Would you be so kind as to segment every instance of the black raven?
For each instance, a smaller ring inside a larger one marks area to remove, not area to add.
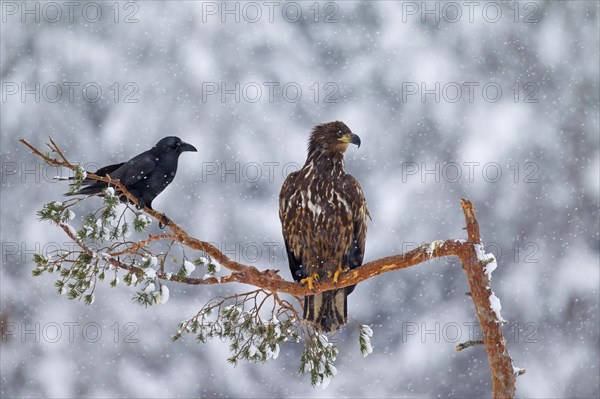
[[[151,149],[140,154],[126,162],[105,166],[93,173],[102,177],[109,175],[112,179],[120,181],[139,202],[138,209],[146,207],[152,209],[152,202],[173,180],[177,170],[178,159],[182,152],[189,151],[197,152],[196,148],[190,144],[184,142],[178,137],[170,136],[162,139]],[[107,187],[107,183],[91,179],[85,179],[81,188],[75,193],[68,193],[64,195],[93,195],[100,194]]]

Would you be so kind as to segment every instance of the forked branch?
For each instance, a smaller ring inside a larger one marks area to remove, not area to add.
[[[395,270],[407,268],[437,258],[453,256],[460,260],[465,271],[470,288],[470,293],[482,331],[482,339],[489,361],[492,372],[494,398],[514,398],[516,378],[522,371],[515,372],[506,345],[502,330],[503,321],[499,313],[498,300],[491,289],[489,277],[492,272],[485,272],[489,264],[496,261],[491,255],[484,253],[474,208],[470,200],[462,199],[461,204],[466,219],[467,240],[447,240],[430,242],[404,254],[390,256],[369,262],[340,276],[336,285],[329,278],[317,284],[314,291],[304,286],[283,279],[276,270],[260,270],[253,266],[242,264],[231,259],[210,243],[198,239],[188,234],[184,229],[161,213],[145,207],[142,211],[161,222],[167,220],[166,227],[170,230],[169,234],[152,235],[145,240],[137,242],[120,242],[101,255],[115,268],[143,274],[143,270],[132,264],[127,264],[119,259],[124,254],[139,255],[149,243],[164,241],[176,242],[190,249],[201,251],[228,270],[228,274],[222,277],[196,278],[174,274],[165,273],[162,267],[156,274],[156,278],[192,285],[223,284],[233,282],[248,284],[258,288],[266,295],[280,301],[276,293],[286,293],[298,297],[357,284],[378,275]],[[52,139],[48,145],[52,153],[44,154],[25,140],[19,140],[51,166],[65,167],[77,172],[78,166],[70,162]],[[115,188],[120,196],[125,196],[131,203],[138,205],[137,199],[117,180],[87,172],[86,178],[101,181]],[[58,223],[64,232],[90,257],[98,255],[82,241],[67,223]]]

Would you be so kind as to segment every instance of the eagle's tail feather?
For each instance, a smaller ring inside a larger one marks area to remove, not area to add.
[[[347,296],[345,288],[337,290],[328,291],[305,297],[304,314],[304,319],[313,322],[318,330],[328,333],[336,331],[340,326],[346,323],[347,313]]]

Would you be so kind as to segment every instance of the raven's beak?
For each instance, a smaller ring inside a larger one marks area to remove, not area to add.
[[[194,146],[190,144],[185,142],[181,142],[179,149],[180,152],[187,152],[185,151],[197,152],[197,150]]]
[[[358,146],[358,148],[360,148],[361,142],[361,140],[359,136],[355,134],[352,133],[350,139],[350,143],[354,144]]]

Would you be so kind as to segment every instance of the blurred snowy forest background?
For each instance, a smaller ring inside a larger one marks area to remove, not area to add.
[[[147,149],[164,136],[177,135],[200,150],[182,155],[176,180],[153,204],[166,213],[195,236],[218,244],[228,255],[261,268],[279,268],[289,278],[278,218],[278,192],[286,174],[304,163],[307,136],[315,124],[340,119],[362,138],[362,147],[347,150],[347,170],[361,182],[371,211],[366,253],[366,261],[405,251],[431,240],[466,237],[459,199],[464,196],[475,203],[485,242],[499,260],[492,283],[508,323],[504,328],[515,365],[528,370],[516,383],[519,397],[597,397],[599,393],[599,55],[598,2],[426,2],[249,3],[195,2],[83,2],[71,7],[59,2],[2,2],[0,62],[2,81],[1,126],[2,178],[1,213],[1,314],[5,326],[1,344],[1,397],[187,397],[198,396],[269,397],[490,397],[490,371],[482,346],[455,353],[455,344],[480,336],[469,331],[476,319],[463,270],[455,261],[439,261],[383,275],[360,284],[348,300],[351,319],[372,326],[374,353],[363,359],[353,322],[334,336],[341,352],[336,363],[339,372],[327,389],[311,388],[307,377],[297,375],[301,345],[283,345],[279,358],[266,364],[242,364],[235,368],[226,363],[227,346],[218,341],[198,345],[191,336],[173,344],[170,339],[180,321],[191,317],[212,296],[240,292],[245,286],[195,287],[170,284],[171,299],[165,304],[146,309],[130,301],[135,289],[102,284],[91,307],[55,294],[53,275],[31,278],[33,252],[69,247],[69,242],[58,228],[37,222],[36,213],[43,203],[60,199],[67,186],[50,179],[61,172],[45,167],[17,141],[23,137],[40,147],[50,134],[73,160],[94,169],[104,163],[123,161]],[[77,215],[101,203],[92,198]]]

